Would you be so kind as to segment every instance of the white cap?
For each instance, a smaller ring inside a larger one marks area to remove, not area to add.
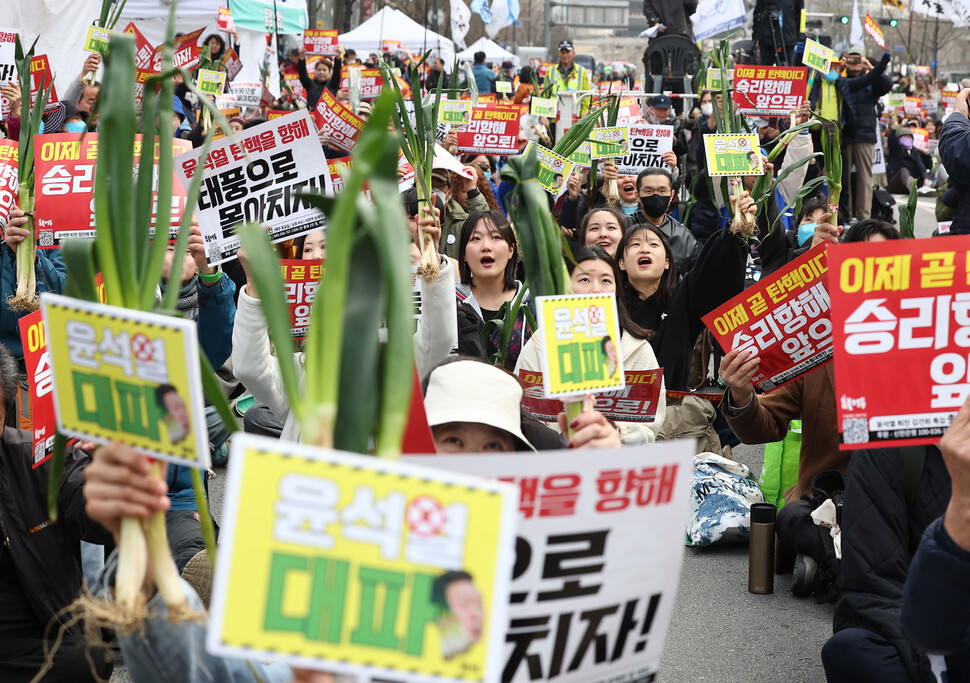
[[[523,395],[522,387],[515,378],[502,370],[484,362],[462,360],[441,365],[432,371],[424,400],[428,423],[431,427],[451,423],[474,423],[486,425],[505,431],[514,436],[532,451],[536,450],[521,431],[521,402]]]

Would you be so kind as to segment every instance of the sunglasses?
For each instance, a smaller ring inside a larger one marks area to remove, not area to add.
[[[490,173],[490,167],[489,165],[485,163],[481,163],[476,166],[486,173]]]

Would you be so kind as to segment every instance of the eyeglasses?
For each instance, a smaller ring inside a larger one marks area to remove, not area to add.
[[[668,196],[671,194],[671,190],[667,189],[662,189],[644,188],[639,191],[639,196],[643,197],[647,197],[655,195]]]

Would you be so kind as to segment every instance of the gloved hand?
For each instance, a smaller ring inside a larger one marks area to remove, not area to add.
[[[889,52],[885,52],[880,61],[880,63],[884,65],[888,65],[891,60],[891,56]]]

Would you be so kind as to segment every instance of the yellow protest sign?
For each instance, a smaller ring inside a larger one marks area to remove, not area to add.
[[[472,110],[472,102],[469,100],[441,100],[438,119],[440,123],[453,124],[466,124],[471,122]]]
[[[515,488],[497,481],[443,472],[424,467],[245,435],[234,437],[227,479],[226,503],[207,644],[210,651],[238,656],[269,655],[304,666],[339,673],[359,673],[416,681],[499,682],[505,647],[508,594],[514,554],[517,497]]]
[[[757,134],[704,134],[704,141],[707,157],[708,171],[711,176],[739,176],[760,175],[764,173]]]
[[[107,54],[110,39],[112,35],[124,35],[119,33],[92,25],[88,30],[83,48],[82,49],[87,52],[98,54],[103,56]]]
[[[222,94],[225,86],[227,74],[224,72],[204,69],[200,69],[198,73],[198,90],[204,94],[216,96]]]
[[[629,152],[629,139],[630,129],[626,125],[606,128],[600,128],[592,130],[589,137],[591,144],[591,159],[608,159],[626,156]]]
[[[52,294],[44,294],[41,298],[53,371],[57,425],[61,433],[102,443],[113,441],[124,442],[153,457],[196,467],[209,467],[209,455],[195,323],[184,319],[97,304]]]
[[[530,101],[530,113],[535,116],[550,118],[555,118],[557,114],[557,100],[554,98],[542,98],[533,96]]]
[[[831,67],[832,62],[838,60],[838,55],[831,49],[811,39],[806,38],[805,45],[805,50],[802,61],[803,64],[824,74],[828,73]]]
[[[591,143],[587,140],[582,143],[567,159],[572,162],[577,166],[585,168],[590,168],[591,164]]]
[[[544,380],[544,393],[547,398],[584,395],[593,392],[624,389],[625,383],[619,346],[620,332],[614,294],[592,294],[536,297],[542,345],[542,369]]]
[[[557,198],[567,190],[567,182],[575,166],[574,162],[556,154],[550,150],[530,140],[523,154],[528,154],[534,147],[539,165],[537,180],[545,190]]]
[[[716,68],[708,68],[706,72],[706,86],[704,87],[708,90],[717,91],[721,91],[724,84],[721,70]],[[734,79],[734,69],[727,69],[727,87],[730,89]]]
[[[513,83],[510,81],[495,81],[496,92],[502,94],[511,94],[513,89]]]

